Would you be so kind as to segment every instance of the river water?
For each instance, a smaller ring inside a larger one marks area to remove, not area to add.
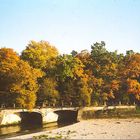
[[[8,126],[0,127],[0,139],[12,137],[21,135],[33,133],[43,131],[47,131],[62,127],[68,125],[72,124],[75,122],[71,122],[59,123],[59,124],[56,122],[47,124],[39,125],[22,125]]]

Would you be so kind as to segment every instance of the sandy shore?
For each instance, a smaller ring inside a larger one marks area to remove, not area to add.
[[[48,131],[36,133],[20,136],[11,138],[9,139],[31,139],[34,137],[32,136],[46,135],[49,137],[53,137],[53,138],[57,136],[62,136],[62,138],[73,139],[140,139],[140,119],[136,119],[137,118],[133,119],[101,119],[85,120],[69,126],[67,126],[57,129],[50,131]]]

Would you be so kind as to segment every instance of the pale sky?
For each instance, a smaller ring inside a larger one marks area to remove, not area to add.
[[[98,41],[102,41],[102,40],[106,42],[106,48],[110,51],[118,50],[119,53],[125,53],[126,50],[133,50],[136,52],[140,52],[140,0],[0,0],[0,47],[7,47],[12,48],[19,53],[25,49],[30,40],[40,41],[41,40],[45,40],[49,42],[57,48],[61,54],[64,53],[69,53],[73,50],[80,51],[86,49],[90,50],[92,44]]]

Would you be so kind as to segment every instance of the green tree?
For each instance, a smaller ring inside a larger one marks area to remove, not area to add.
[[[59,93],[57,89],[57,83],[55,79],[49,78],[45,78],[42,83],[40,87],[40,89],[38,93],[38,99],[41,104],[45,103],[49,105],[49,104],[52,105],[56,105],[58,101],[59,97]]]
[[[86,80],[89,79],[85,76],[89,76],[84,73],[84,66],[80,59],[71,55],[62,55],[64,56],[59,56],[57,60],[56,67],[56,78],[58,82],[58,89],[60,93],[60,104],[63,105],[71,102],[74,106],[81,105],[89,105],[90,103],[90,91],[88,88],[88,84]],[[83,104],[81,103],[82,101],[83,103]],[[85,83],[84,81],[85,79]],[[84,100],[86,101],[83,101]]]
[[[53,46],[48,43],[49,42],[43,41],[38,42],[32,41],[27,45],[27,46],[25,50],[22,52],[21,57],[24,60],[28,62],[29,62],[29,64],[35,68],[43,69],[49,67],[47,66],[51,64],[50,63],[51,59],[52,59],[58,56],[58,50]]]

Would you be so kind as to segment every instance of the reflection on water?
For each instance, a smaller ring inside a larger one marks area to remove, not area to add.
[[[15,126],[11,126],[3,127],[0,128],[0,135],[4,135],[4,134],[17,132],[21,130],[19,125]]]
[[[55,122],[53,123],[46,124],[40,125],[20,125],[10,126],[0,127],[0,139],[2,138],[6,138],[14,136],[26,134],[33,133],[41,131],[51,130],[57,128],[64,126],[69,125],[75,122],[70,122],[58,124],[59,123]]]

